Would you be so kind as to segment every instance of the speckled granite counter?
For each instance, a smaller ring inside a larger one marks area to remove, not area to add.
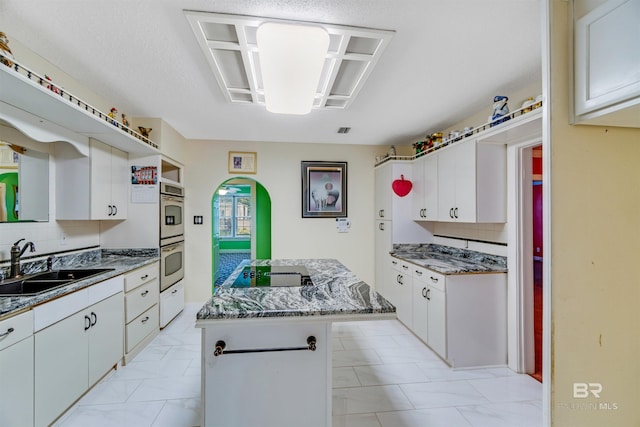
[[[69,268],[114,268],[110,271],[33,296],[14,296],[0,297],[0,319],[14,315],[37,305],[81,289],[110,278],[130,271],[159,260],[159,253],[157,249],[139,249],[105,250],[97,249],[56,257],[52,269]],[[23,270],[25,274],[29,274],[46,270],[46,259],[34,262],[23,262]]]
[[[217,290],[197,314],[197,320],[231,319],[265,317],[340,316],[375,314],[388,314],[387,318],[395,318],[395,307],[361,280],[356,275],[335,259],[288,259],[284,260],[252,260],[249,265],[304,265],[309,272],[314,286],[253,288],[230,288],[231,285],[246,264],[241,264]]]
[[[443,274],[466,274],[489,273],[503,273],[507,272],[507,261],[506,257],[488,254],[470,250],[435,244],[396,244],[390,254],[395,257],[415,264]]]

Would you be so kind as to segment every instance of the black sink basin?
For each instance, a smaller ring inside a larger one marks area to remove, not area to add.
[[[50,271],[41,273],[37,273],[23,280],[35,280],[39,281],[48,280],[71,280],[75,281],[91,277],[108,271],[112,271],[114,269],[102,268],[98,268],[94,269],[63,269]]]
[[[103,268],[99,269],[64,269],[34,274],[0,284],[0,296],[32,296],[47,291],[75,282],[113,270],[108,268]]]

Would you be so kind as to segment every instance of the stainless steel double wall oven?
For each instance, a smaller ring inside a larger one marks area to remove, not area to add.
[[[162,182],[160,185],[160,261],[161,270],[160,287],[161,292],[165,290],[181,280],[184,274],[184,189],[178,185]]]

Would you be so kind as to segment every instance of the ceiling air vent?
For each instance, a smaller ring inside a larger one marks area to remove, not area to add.
[[[351,129],[351,127],[340,127],[337,132],[339,134],[348,134]]]

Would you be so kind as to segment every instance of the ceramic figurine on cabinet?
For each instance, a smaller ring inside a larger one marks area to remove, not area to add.
[[[394,145],[391,145],[389,151],[389,153],[388,153],[390,157],[396,156],[396,149]]]
[[[129,127],[131,125],[126,117],[125,113],[122,113],[121,116],[122,120],[121,121],[123,126],[125,127]]]
[[[9,41],[5,33],[0,32],[0,55],[2,55],[2,59],[0,62],[10,67],[14,65],[11,59],[13,59],[13,55],[8,45]]]
[[[522,113],[526,113],[532,111],[533,108],[532,107],[535,102],[533,98],[532,97],[528,97],[523,103],[521,109],[522,107]]]
[[[504,96],[495,96],[494,99],[493,109],[493,113],[489,120],[491,123],[491,127],[510,119],[509,118],[509,109],[507,105],[508,97]]]
[[[118,110],[114,107],[113,106],[108,114],[108,116],[111,120],[112,118],[111,123],[114,125],[116,125],[116,116],[118,112]]]
[[[152,130],[152,128],[147,128],[140,126],[138,126],[138,128],[140,131],[140,132],[144,137],[149,138],[149,135]]]
[[[52,80],[49,76],[45,74],[45,80],[46,80],[52,83],[51,84],[47,84],[46,88],[52,91],[57,94],[60,94],[60,90],[53,84]]]

